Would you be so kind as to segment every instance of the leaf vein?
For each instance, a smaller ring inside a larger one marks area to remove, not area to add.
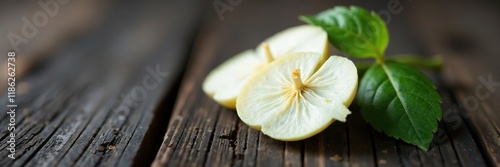
[[[406,114],[407,115],[409,115],[407,107],[405,101],[402,99],[401,98],[400,92],[396,89],[394,82],[395,82],[393,78],[392,79],[392,74],[387,68],[385,64],[381,64],[382,67],[391,83],[392,86],[396,93],[396,95],[401,103],[403,107]],[[408,117],[412,126],[413,129],[417,135],[420,142],[422,143],[422,137],[419,132],[418,134],[416,127],[415,129],[415,124],[413,119],[410,117]]]

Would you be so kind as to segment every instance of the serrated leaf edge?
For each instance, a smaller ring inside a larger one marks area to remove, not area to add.
[[[387,68],[386,64],[382,63],[383,64],[380,64],[382,68],[386,74],[396,94],[397,98],[402,104],[403,107],[406,114],[402,116],[402,117],[406,115],[410,121],[411,124],[413,129],[417,135],[420,142],[420,143],[425,144],[426,147],[424,148],[418,145],[417,146],[427,151],[430,143],[424,142],[422,138],[415,127],[415,124],[411,117],[409,117],[408,109],[407,108],[405,104],[407,103],[400,99],[402,98],[401,97],[400,92],[395,88],[394,84],[395,82],[393,78],[392,77],[392,73]],[[437,128],[432,130],[432,133],[436,132]],[[432,104],[425,99],[424,100],[430,104]],[[397,137],[400,139],[401,139],[401,137]],[[436,120],[440,120],[439,118]],[[419,84],[421,84],[420,82]],[[381,131],[383,131],[382,129]]]

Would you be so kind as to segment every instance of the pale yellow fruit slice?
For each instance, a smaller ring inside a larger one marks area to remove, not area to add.
[[[204,92],[211,97],[217,102],[225,107],[234,109],[236,106],[236,100],[240,92],[242,87],[250,76],[261,69],[276,58],[277,59],[295,52],[302,51],[315,52],[323,54],[328,53],[328,45],[326,32],[317,27],[307,25],[303,25],[287,29],[271,37],[263,42],[270,42],[269,44],[277,48],[275,49],[269,48],[269,45],[265,43],[261,44],[258,51],[252,50],[245,51],[228,60],[210,72],[204,81],[202,87]],[[304,42],[301,46],[300,41]],[[274,51],[277,53],[275,57]]]
[[[203,89],[206,94],[211,97],[220,104],[228,108],[235,108],[236,102],[236,98],[239,94],[248,77],[260,68],[266,64],[263,62],[257,56],[253,50],[247,50],[231,58],[218,67],[212,71],[210,73],[205,79],[202,86]]]
[[[353,62],[346,58],[335,56],[331,56],[323,63],[321,54],[315,53],[297,53],[275,61],[253,75],[249,79],[243,88],[237,100],[237,112],[241,120],[251,127],[260,130],[265,134],[275,139],[286,141],[290,141],[301,140],[312,136],[320,132],[330,125],[335,120],[345,122],[347,115],[351,113],[347,108],[351,103],[356,93],[358,79],[357,70]]]
[[[292,27],[280,32],[265,40],[263,43],[267,43],[270,47],[271,52],[275,58],[279,58],[286,55],[290,55],[291,53],[304,52],[317,52],[323,54],[324,58],[327,58],[329,54],[328,41],[327,33],[320,27],[308,25],[302,25],[298,26]],[[262,55],[266,52],[260,44],[256,49],[258,54]]]

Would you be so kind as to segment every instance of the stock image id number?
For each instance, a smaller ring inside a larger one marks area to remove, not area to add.
[[[15,102],[15,74],[16,67],[15,69],[15,56],[16,56],[15,52],[9,52],[8,55],[8,61],[7,59],[8,66],[7,64],[8,70],[8,90],[8,97],[9,101],[11,104]]]

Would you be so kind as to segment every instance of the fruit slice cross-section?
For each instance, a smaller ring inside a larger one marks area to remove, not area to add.
[[[261,55],[265,54],[265,50],[263,46],[262,48],[263,43],[267,43],[270,47],[270,51],[271,51],[274,57],[279,58],[288,55],[292,53],[303,52],[317,52],[323,54],[324,58],[327,58],[329,54],[328,44],[328,38],[326,32],[320,27],[313,26],[309,25],[302,25],[293,27],[292,27],[278,33],[263,41],[256,49],[257,54]]]
[[[259,46],[257,50],[247,50],[229,59],[211,71],[205,79],[202,86],[204,92],[220,104],[228,108],[234,109],[236,106],[236,100],[243,86],[251,75],[258,71],[275,59],[278,59],[295,52],[301,52],[305,51],[310,52],[316,52],[325,55],[328,53],[328,41],[326,32],[319,27],[307,25],[302,25],[287,29],[267,39]]]
[[[296,53],[281,59],[276,60],[249,78],[242,90],[237,100],[237,112],[242,121],[251,127],[260,130],[265,134],[275,139],[286,141],[292,141],[301,140],[312,136],[320,132],[330,125],[335,120],[345,122],[347,115],[351,113],[347,108],[351,103],[356,93],[358,79],[357,70],[353,62],[345,58],[337,56],[331,56],[326,61],[322,61],[322,55],[317,53]]]

